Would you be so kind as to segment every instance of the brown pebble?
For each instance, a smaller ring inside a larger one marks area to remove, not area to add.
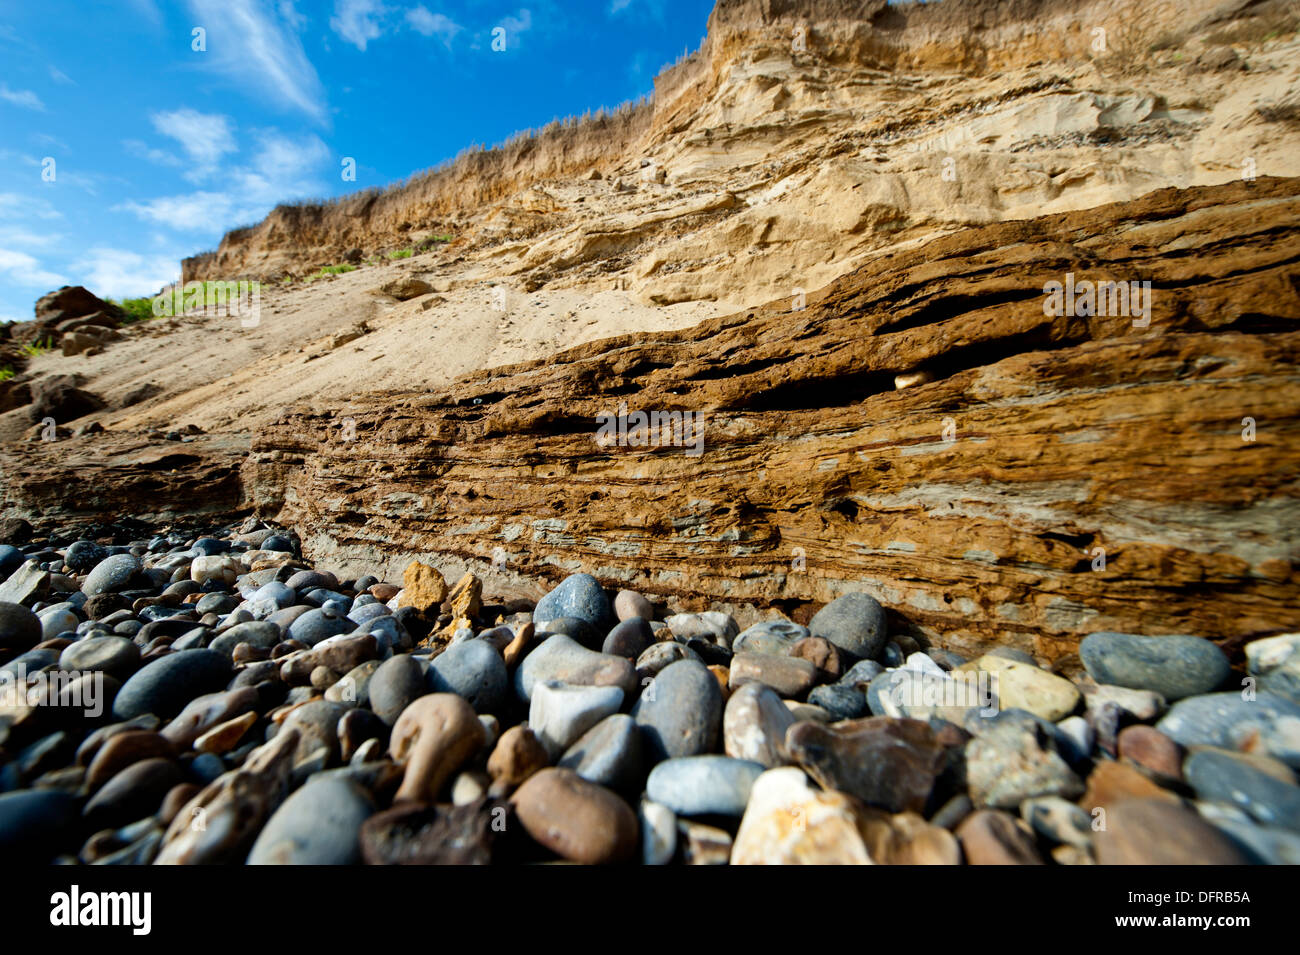
[[[708,666],[708,669],[718,681],[720,690],[721,689],[724,705],[730,695],[730,671],[728,667],[721,665],[716,664]]]
[[[531,776],[512,797],[511,801],[524,828],[535,841],[566,859],[585,864],[606,864],[624,861],[631,857],[638,842],[638,826],[635,814],[626,802],[609,790],[583,779],[569,769],[547,768]]]
[[[534,624],[530,621],[520,625],[513,641],[504,649],[503,656],[507,668],[513,669],[525,656],[532,642],[535,630]]]
[[[255,647],[246,641],[235,646],[232,652],[232,659],[235,664],[239,664],[269,660],[271,651],[264,647]]]
[[[316,689],[324,691],[336,683],[341,677],[325,665],[321,665],[316,667],[311,671],[309,681],[311,686]]]
[[[390,756],[397,762],[406,764],[403,779],[394,801],[435,801],[444,785],[456,770],[482,747],[485,741],[485,731],[473,709],[462,697],[451,693],[434,693],[416,699],[403,710],[393,726],[389,748]]]
[[[298,651],[310,649],[307,645],[295,639],[291,639],[280,642],[273,647],[271,653],[271,659],[276,660]]]
[[[171,742],[157,732],[135,730],[119,733],[106,740],[99,749],[87,770],[86,785],[92,791],[97,789],[126,767],[136,762],[154,757],[172,758],[175,754],[175,748]]]
[[[1120,800],[1140,798],[1156,798],[1174,802],[1180,802],[1176,795],[1162,788],[1133,766],[1123,763],[1108,760],[1099,762],[1088,777],[1084,794],[1078,801],[1078,805],[1090,814],[1097,808],[1106,808]]]
[[[201,787],[193,783],[184,782],[178,784],[171,789],[164,798],[157,816],[164,827],[169,825],[183,806],[199,793]]]
[[[380,582],[373,585],[369,588],[368,592],[382,603],[386,603],[399,593],[401,588],[393,584],[384,582]]]
[[[1118,734],[1118,750],[1119,756],[1154,774],[1159,778],[1178,781],[1182,779],[1181,767],[1184,754],[1183,748],[1163,733],[1150,726],[1135,724],[1125,728]]]
[[[532,730],[525,726],[519,725],[506,730],[501,736],[487,761],[487,769],[494,782],[493,793],[504,795],[536,773],[549,765],[549,756],[546,749]]]
[[[1093,839],[1098,863],[1104,865],[1240,865],[1251,862],[1217,828],[1180,803],[1163,800],[1131,799],[1118,802],[1108,808]]]
[[[807,660],[813,664],[817,671],[819,683],[833,683],[839,679],[843,671],[842,663],[838,648],[823,637],[811,636],[799,640],[789,648],[788,655]]]
[[[196,751],[218,754],[223,754],[235,748],[248,731],[258,720],[257,712],[248,712],[218,725],[199,736],[193,743],[193,747]]]
[[[1017,819],[1006,812],[985,809],[971,814],[955,830],[968,863],[972,865],[1042,865],[1044,862],[1031,835],[1022,828]]]

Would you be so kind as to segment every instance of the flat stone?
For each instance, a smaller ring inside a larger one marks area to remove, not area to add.
[[[645,734],[646,754],[651,761],[656,763],[664,759],[709,753],[715,750],[721,728],[723,704],[722,693],[717,681],[705,666],[695,661],[683,660],[672,664],[663,670],[643,692],[632,710],[632,715]]]
[[[63,650],[59,659],[59,665],[62,670],[69,671],[103,672],[125,682],[140,665],[140,649],[132,640],[118,636],[102,636],[98,637],[88,637],[73,643]]]
[[[535,685],[530,705],[528,724],[554,760],[587,731],[607,717],[617,712],[623,703],[624,693],[617,687],[576,686],[556,681],[548,681]]]
[[[821,786],[855,796],[870,806],[876,806],[892,812],[923,811],[938,777],[946,765],[945,751],[929,725],[915,720],[880,717],[870,717],[827,726],[809,721],[794,723],[787,732],[785,747],[791,759],[801,765]]]
[[[557,634],[548,637],[527,655],[514,673],[514,690],[522,701],[530,702],[535,683],[556,680],[573,685],[600,686],[615,686],[622,689],[627,698],[634,696],[638,689],[636,672],[631,662],[624,658],[589,650],[565,635]]]
[[[1013,816],[1001,811],[985,809],[971,814],[958,826],[956,832],[968,864],[975,865],[1042,865],[1044,861],[1029,833],[1019,826]]]
[[[1058,753],[1054,737],[1042,727],[1032,722],[1006,721],[989,727],[983,735],[970,740],[965,747],[966,771],[970,795],[975,805],[999,808],[1016,808],[1024,800],[1038,796],[1060,796],[1073,799],[1083,792],[1083,783]]]
[[[786,620],[771,620],[752,625],[737,636],[732,643],[733,652],[738,653],[742,651],[775,654],[785,654],[800,641],[810,635],[810,631],[805,627]]]
[[[616,713],[606,717],[584,733],[564,752],[557,765],[563,768],[571,769],[584,779],[618,792],[631,794],[640,791],[645,778],[642,733],[631,715]]]
[[[888,638],[885,613],[880,604],[866,593],[850,593],[832,600],[814,615],[808,626],[811,635],[824,637],[854,659],[877,659],[883,650]]]
[[[350,633],[357,628],[354,621],[328,607],[313,608],[300,615],[289,624],[285,632],[287,638],[297,640],[311,647],[332,636]]]
[[[0,603],[24,604],[42,597],[49,592],[51,577],[50,573],[41,569],[35,561],[29,561],[12,572],[0,586]]]
[[[1099,809],[1107,810],[1117,803],[1128,799],[1161,799],[1177,803],[1178,797],[1171,792],[1163,788],[1133,767],[1125,763],[1103,760],[1097,763],[1087,778],[1085,791],[1078,800],[1081,807],[1090,813],[1095,813]]]
[[[116,593],[127,589],[141,570],[142,566],[138,558],[130,554],[116,554],[106,558],[94,567],[80,588],[88,597],[106,593]],[[0,599],[5,599],[1,593]]]
[[[804,773],[797,767],[767,769],[753,781],[746,808],[730,852],[730,862],[734,865],[778,865],[801,864],[824,865],[866,865],[872,862],[860,833],[855,809],[850,799],[841,792],[817,790],[810,785]]]
[[[584,864],[607,864],[627,861],[638,849],[637,816],[625,802],[609,790],[583,779],[570,769],[547,768],[531,776],[511,798],[520,822],[531,837],[541,845],[564,858]]]
[[[1251,860],[1218,829],[1179,803],[1160,800],[1129,799],[1108,808],[1105,827],[1094,833],[1094,846],[1098,862],[1103,865],[1247,865]]]
[[[133,763],[116,774],[102,786],[86,804],[82,814],[89,824],[98,829],[121,826],[156,812],[169,790],[184,781],[184,774],[174,761],[161,757],[151,757]]]
[[[124,683],[113,704],[113,715],[120,720],[127,720],[145,713],[153,713],[163,718],[175,717],[189,700],[204,693],[216,691],[228,683],[232,675],[231,661],[221,654],[208,649],[195,649],[173,653],[146,664],[138,670]]]
[[[996,675],[996,694],[1002,707],[1023,709],[1052,722],[1061,720],[1076,710],[1082,699],[1081,693],[1070,681],[1032,665],[1018,662],[1003,657],[986,655],[959,668],[982,670]]]
[[[1080,659],[1091,676],[1099,683],[1155,691],[1171,701],[1212,692],[1227,679],[1230,669],[1227,658],[1213,643],[1200,637],[1175,635],[1147,636],[1110,632],[1098,632],[1085,637],[1079,647]]]
[[[670,759],[660,763],[651,771],[645,788],[648,799],[672,809],[678,816],[709,815],[740,816],[744,813],[752,785],[765,768],[759,763],[713,754]]]
[[[1155,727],[1182,746],[1204,745],[1262,753],[1274,756],[1293,768],[1300,768],[1300,705],[1275,693],[1261,691],[1248,700],[1239,692],[1225,692],[1187,698],[1176,702]]]
[[[817,678],[816,668],[809,661],[782,655],[762,653],[742,652],[734,655],[731,661],[729,677],[729,685],[734,689],[751,682],[756,682],[770,687],[783,697],[802,697],[815,685]]]
[[[310,781],[287,798],[269,819],[254,843],[247,860],[249,865],[345,865],[357,863],[361,858],[359,835],[362,824],[373,814],[374,808],[370,795],[359,785],[347,779],[335,777]]]
[[[1233,805],[1243,810],[1260,824],[1300,831],[1300,788],[1295,785],[1294,777],[1283,780],[1252,765],[1248,758],[1242,758],[1237,754],[1202,748],[1191,753],[1185,760],[1183,774],[1199,799]]]
[[[865,694],[862,690],[853,686],[838,684],[817,686],[808,693],[808,702],[822,708],[828,712],[833,720],[847,720],[856,719],[870,715]]]
[[[198,696],[185,705],[181,711],[162,731],[162,735],[181,749],[187,748],[209,730],[233,718],[255,711],[261,703],[260,693],[253,687],[242,687]]]
[[[726,703],[723,721],[724,752],[732,758],[753,761],[769,769],[784,763],[784,743],[787,730],[795,721],[795,717],[771,688],[759,683],[749,683],[732,692]]]

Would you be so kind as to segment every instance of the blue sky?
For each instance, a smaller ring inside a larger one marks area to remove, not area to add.
[[[451,3],[402,0],[0,0],[0,320],[30,320],[34,299],[61,284],[83,284],[102,296],[148,295],[178,276],[181,257],[215,247],[225,230],[259,220],[277,202],[294,198],[331,196],[403,179],[474,144],[495,145],[516,131],[649,93],[655,73],[701,42],[713,0],[455,0]],[[343,158],[356,159],[356,182],[342,180]],[[504,40],[505,50],[493,50],[494,36]]]

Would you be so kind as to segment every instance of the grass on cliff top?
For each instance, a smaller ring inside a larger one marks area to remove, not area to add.
[[[122,324],[131,324],[155,318],[153,310],[153,299],[149,296],[116,300],[108,300],[113,304],[117,305],[126,314]]]

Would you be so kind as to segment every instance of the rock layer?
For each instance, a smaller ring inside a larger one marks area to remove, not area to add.
[[[327,562],[395,546],[473,565],[491,579],[498,546],[514,572],[542,576],[582,568],[613,588],[798,608],[858,588],[876,596],[900,626],[962,650],[1010,643],[1052,660],[1073,652],[1080,637],[1096,630],[1204,634],[1231,644],[1300,624],[1296,575],[1300,311],[1300,180],[1262,180],[1155,193],[1136,201],[967,231],[875,260],[811,296],[802,311],[782,302],[680,331],[607,340],[534,362],[477,373],[440,392],[362,395],[341,409],[293,410],[257,437],[242,476],[258,513],[301,528],[308,551]],[[1151,325],[1136,329],[1128,316],[1047,316],[1044,286],[1074,279],[1152,282]],[[679,445],[598,443],[597,428],[626,405],[626,412],[681,411],[700,416]],[[893,378],[920,370],[935,380],[896,391]],[[338,440],[343,416],[355,419],[356,440]]]

